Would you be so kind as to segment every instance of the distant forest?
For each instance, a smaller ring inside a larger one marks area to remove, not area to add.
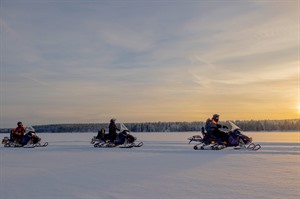
[[[134,123],[124,123],[131,132],[178,132],[197,131],[201,131],[201,127],[204,126],[204,122],[194,121],[196,122],[156,122]],[[300,119],[292,119],[288,120],[251,120],[245,121],[239,120],[233,121],[236,125],[240,127],[244,131],[300,131]],[[108,123],[86,123],[82,124],[59,124],[41,125],[37,125],[33,126],[37,133],[47,132],[50,133],[61,133],[68,132],[72,133],[81,132],[96,132],[102,128],[108,129]],[[0,133],[8,133],[12,129],[0,129]],[[227,121],[219,123],[226,125],[229,125]]]

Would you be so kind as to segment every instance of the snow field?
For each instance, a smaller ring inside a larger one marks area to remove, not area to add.
[[[144,146],[139,148],[122,149],[118,148],[95,148],[89,143],[91,138],[96,134],[88,133],[60,134],[39,134],[43,141],[49,142],[49,146],[42,148],[25,149],[21,148],[0,148],[0,170],[1,176],[0,183],[0,199],[52,199],[56,198],[65,199],[170,199],[197,199],[201,198],[208,199],[213,198],[217,199],[263,198],[269,199],[280,198],[300,198],[300,154],[299,133],[270,133],[247,133],[258,143],[262,145],[262,149],[256,152],[227,149],[219,151],[207,151],[193,150],[193,144],[188,144],[187,138],[198,133],[133,133],[139,140],[144,142]]]

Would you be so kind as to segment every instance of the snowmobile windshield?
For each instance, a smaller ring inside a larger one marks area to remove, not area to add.
[[[129,131],[127,127],[122,123],[120,123],[120,132],[123,132],[125,130]]]
[[[30,131],[35,132],[35,129],[31,126],[27,126],[25,130],[25,133],[32,132]]]
[[[237,130],[241,130],[240,127],[239,127],[235,124],[233,122],[229,121],[229,123],[231,127],[231,131]]]

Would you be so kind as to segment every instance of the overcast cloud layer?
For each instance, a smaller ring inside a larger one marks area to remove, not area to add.
[[[174,0],[150,1],[137,1],[133,0],[119,1],[71,1],[1,0],[0,28],[1,32],[1,127],[13,127],[19,119],[26,124],[72,123],[83,122],[108,122],[111,117],[115,117],[120,122],[165,121],[187,121],[204,120],[214,113],[220,113],[221,120],[236,119],[279,119],[298,118],[299,96],[299,1],[239,1],[235,0],[217,1],[178,1]]]

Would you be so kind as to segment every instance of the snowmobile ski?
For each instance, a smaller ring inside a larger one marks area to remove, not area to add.
[[[247,146],[247,148],[255,151],[259,150],[261,147],[261,145],[259,144],[251,143],[251,144]]]
[[[31,148],[40,147],[44,147],[48,146],[48,142],[46,142],[42,144],[40,143],[34,143],[36,144],[32,143],[28,143],[28,144],[23,146],[23,148]]]
[[[26,145],[25,145],[21,148],[34,148],[36,147],[32,144],[28,144]]]
[[[139,147],[143,146],[143,142],[139,142],[138,144],[134,143],[133,142],[134,147]]]
[[[42,144],[40,143],[34,144],[34,147],[44,147],[48,146],[48,142],[46,142]]]
[[[121,145],[117,145],[112,143],[106,143],[100,142],[93,145],[95,146],[93,147],[98,148],[115,148],[113,147],[122,148],[128,148],[139,147],[143,146],[143,142],[139,142],[138,144],[134,143],[125,144]]]
[[[108,143],[98,142],[100,143],[95,143],[94,146],[95,148],[106,147],[107,147]]]
[[[134,143],[132,143],[124,145],[120,145],[119,148],[128,148],[139,147],[143,146],[143,142],[139,142],[138,144]]]
[[[240,145],[233,148],[236,150],[243,150],[252,151],[256,151],[260,149],[261,147],[261,145],[259,144],[251,143],[247,146],[248,145]]]
[[[132,144],[129,144],[125,145],[120,145],[119,148],[133,148],[135,146]]]

